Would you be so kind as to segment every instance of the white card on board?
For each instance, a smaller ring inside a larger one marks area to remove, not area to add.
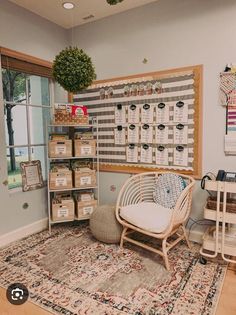
[[[153,127],[147,124],[145,124],[141,126],[141,143],[152,143],[153,141]]]
[[[122,104],[117,104],[115,108],[115,124],[117,125],[121,125],[126,123],[126,110],[125,106],[122,106]]]
[[[187,123],[188,121],[188,104],[187,104],[182,101],[178,101],[174,106],[174,122],[177,123]]]
[[[125,128],[121,126],[116,126],[118,127],[114,129],[114,134],[115,144],[120,145],[122,145],[126,144],[125,137]]]
[[[162,124],[161,124],[156,127],[156,143],[159,144],[168,144],[169,142],[168,136],[169,130],[170,129],[166,126]]]
[[[143,144],[141,147],[141,155],[140,162],[143,163],[152,163],[153,157],[153,152],[152,147],[147,144]]]
[[[163,103],[159,103],[156,107],[156,120],[157,124],[162,124],[169,123],[169,106],[162,102]]]
[[[156,158],[156,164],[159,165],[169,165],[169,149],[165,147],[160,145],[161,146],[158,146],[157,145],[155,154]]]
[[[139,123],[139,113],[140,109],[138,105],[133,104],[128,107],[128,123],[132,124],[136,124]]]
[[[184,124],[179,124],[175,126],[174,127],[174,143],[177,144],[187,144],[188,142],[188,127],[183,125]]]
[[[128,162],[133,163],[137,163],[138,161],[138,149],[137,145],[133,144],[129,144],[126,149],[127,161]]]
[[[139,127],[138,125],[130,124],[128,127],[128,143],[138,143],[139,141]]]
[[[179,166],[188,166],[188,149],[186,147],[180,146],[176,146],[178,147],[174,148],[174,165]]]
[[[146,104],[143,105],[141,109],[141,122],[145,124],[148,124],[153,123],[153,104],[151,107],[151,105],[146,103]]]

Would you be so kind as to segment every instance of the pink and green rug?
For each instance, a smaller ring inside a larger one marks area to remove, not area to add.
[[[132,245],[127,244],[123,250],[119,249],[118,245],[109,245],[98,242],[91,235],[86,225],[81,224],[77,226],[55,226],[51,235],[46,231],[34,235],[0,250],[0,286],[6,287],[12,283],[19,282],[26,285],[30,292],[30,298],[32,302],[46,309],[54,314],[75,315],[81,314],[110,315],[126,314],[143,315],[210,315],[214,314],[226,270],[226,264],[209,262],[205,265],[201,265],[198,260],[199,256],[199,247],[195,244],[190,251],[184,243],[171,250],[169,255],[171,267],[171,272],[167,272],[163,265],[162,259],[157,255]]]

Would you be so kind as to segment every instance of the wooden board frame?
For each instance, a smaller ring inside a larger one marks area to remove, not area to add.
[[[194,92],[195,96],[194,109],[194,144],[193,148],[194,152],[193,171],[183,170],[170,170],[180,173],[180,172],[187,175],[192,175],[194,178],[199,179],[202,177],[202,105],[203,73],[203,65],[194,65],[196,66],[191,66],[172,69],[154,72],[140,74],[114,78],[106,80],[98,80],[93,83],[91,87],[94,88],[100,88],[106,86],[112,85],[115,81],[124,81],[127,83],[135,82],[135,80],[146,80],[161,79],[166,77],[179,76],[187,73],[192,72],[194,76]],[[132,166],[104,165],[100,164],[100,171],[110,172],[127,173],[131,173],[133,174],[146,171],[171,171],[165,168],[156,168]],[[70,93],[68,96],[68,101],[73,103],[73,94]]]

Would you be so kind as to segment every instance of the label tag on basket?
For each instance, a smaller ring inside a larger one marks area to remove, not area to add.
[[[92,199],[92,198],[91,194],[87,193],[83,193],[83,195],[82,193],[80,199],[81,197],[81,201],[91,201]]]
[[[91,155],[92,153],[92,146],[82,146],[81,149],[81,155]]]
[[[93,211],[93,206],[85,206],[87,207],[83,207],[83,213],[84,215],[91,214]]]
[[[67,178],[65,177],[63,178],[56,178],[55,183],[56,186],[67,186]]]
[[[59,155],[66,154],[66,150],[67,152],[66,147],[65,145],[56,145],[55,148],[55,153]]]
[[[69,212],[68,208],[64,207],[63,207],[59,209],[58,208],[57,215],[59,218],[64,217],[68,217],[69,213]]]
[[[83,176],[85,177],[81,177],[80,180],[80,185],[91,185],[91,176]]]

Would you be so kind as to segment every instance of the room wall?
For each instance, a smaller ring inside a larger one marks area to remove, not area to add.
[[[68,44],[68,34],[64,29],[28,11],[5,0],[0,0],[0,45],[24,53],[50,61],[54,59],[55,55]],[[42,189],[26,193],[20,192],[9,192],[8,187],[2,184],[7,178],[6,150],[5,143],[5,135],[4,124],[0,123],[0,130],[0,198],[1,202],[0,207],[0,236],[7,233],[41,220],[47,217],[46,208],[46,190]],[[0,117],[2,123],[4,120],[2,100],[2,96],[0,93]],[[21,207],[26,202],[29,204],[29,208],[25,210]],[[60,100],[65,95],[60,91]]]
[[[236,157],[225,156],[223,144],[225,128],[225,109],[220,106],[218,100],[219,72],[223,70],[227,62],[236,62],[236,43],[233,36],[236,25],[235,13],[236,9],[236,2],[232,0],[213,0],[209,1],[201,0],[160,0],[156,2],[136,9],[75,28],[72,33],[71,43],[84,49],[93,59],[96,69],[98,79],[102,79],[187,66],[199,64],[204,64],[203,99],[203,174],[209,171],[215,172],[219,169],[235,171]],[[115,201],[121,183],[128,175],[101,173],[101,202],[110,202]],[[198,181],[195,189],[191,217],[196,218],[202,218],[203,207],[207,194],[200,189]],[[118,186],[115,191],[111,192],[111,185]],[[148,60],[147,64],[141,63],[144,58]],[[196,226],[194,228],[198,230],[201,228]]]

